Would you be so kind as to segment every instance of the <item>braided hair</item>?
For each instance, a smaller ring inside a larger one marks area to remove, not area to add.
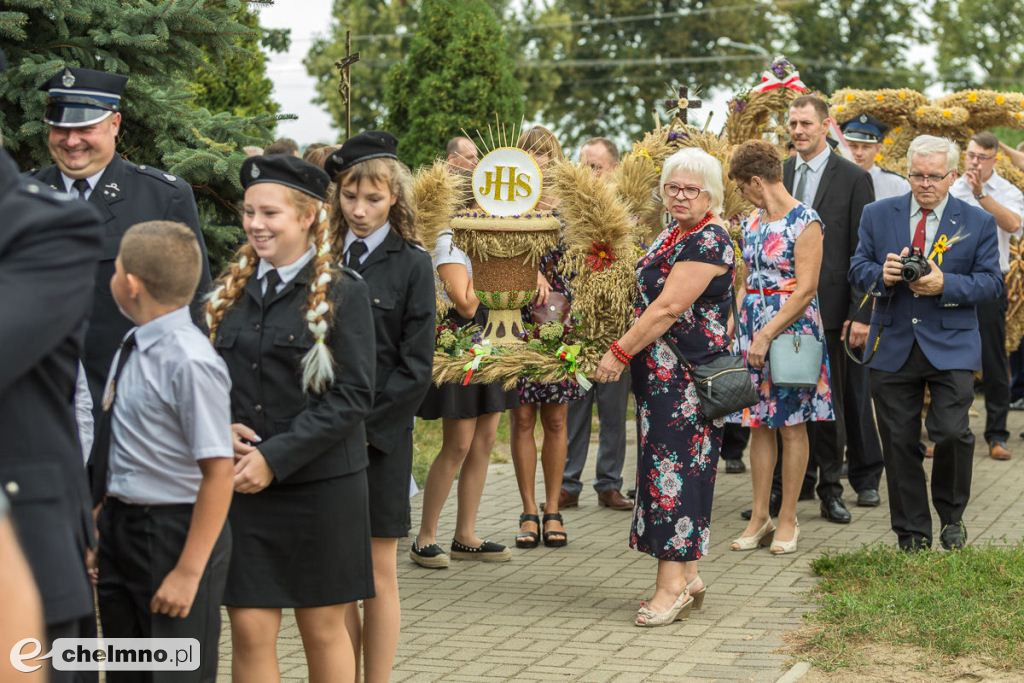
[[[332,265],[335,260],[331,250],[330,225],[324,204],[312,196],[285,186],[289,201],[300,216],[313,215],[309,239],[316,249],[313,261],[314,270],[303,314],[314,339],[314,344],[302,359],[302,384],[304,391],[318,393],[326,391],[335,380],[334,359],[326,341],[334,306],[329,296],[329,286],[336,273]],[[215,339],[218,328],[227,312],[241,296],[247,281],[255,271],[259,258],[250,244],[246,242],[236,251],[236,257],[227,267],[217,282],[206,303],[206,321],[211,341]]]
[[[357,163],[341,172],[334,178],[335,189],[331,199],[331,231],[334,242],[333,249],[337,254],[343,254],[345,239],[349,229],[341,207],[341,188],[350,183],[358,183],[365,179],[376,184],[384,184],[398,199],[390,209],[388,219],[391,226],[406,242],[418,246],[423,246],[416,234],[414,223],[415,215],[412,193],[412,176],[408,168],[398,160],[389,158],[373,158]]]

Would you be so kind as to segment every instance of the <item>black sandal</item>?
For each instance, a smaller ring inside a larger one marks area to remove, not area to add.
[[[549,531],[545,530],[543,533],[543,542],[546,547],[563,547],[567,545],[567,533],[563,530],[555,530]],[[549,521],[557,521],[563,524],[563,519],[561,513],[547,513],[543,515],[543,521],[545,524]]]
[[[520,530],[515,539],[516,547],[523,549],[529,549],[538,547],[540,540],[539,533],[535,531],[528,531]],[[540,517],[536,514],[528,514],[524,513],[520,515],[519,522],[520,527],[527,522],[533,522],[540,528]]]

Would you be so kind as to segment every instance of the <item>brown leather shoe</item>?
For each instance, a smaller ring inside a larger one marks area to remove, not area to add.
[[[1003,443],[997,441],[990,444],[989,449],[989,454],[992,459],[1003,461],[1010,460],[1012,456],[1011,453]]]
[[[634,505],[633,501],[624,496],[619,490],[606,490],[598,493],[598,501],[600,506],[610,508],[616,510],[632,510]]]
[[[574,508],[578,507],[579,499],[579,494],[572,494],[563,489],[561,489],[559,497],[559,509]]]

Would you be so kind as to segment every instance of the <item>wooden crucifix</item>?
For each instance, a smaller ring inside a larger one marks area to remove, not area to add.
[[[351,52],[351,32],[346,30],[345,45],[346,50],[345,57],[335,63],[335,67],[339,70],[341,78],[339,85],[339,93],[344,103],[345,110],[346,130],[346,141],[351,135],[351,94],[352,96],[350,71],[351,65],[359,61],[360,57],[358,52],[354,53]]]
[[[680,120],[683,125],[689,125],[688,116],[689,109],[700,109],[703,102],[699,99],[690,99],[687,87],[683,86],[678,89],[678,99],[670,99],[663,102],[668,110],[676,109],[676,118]]]

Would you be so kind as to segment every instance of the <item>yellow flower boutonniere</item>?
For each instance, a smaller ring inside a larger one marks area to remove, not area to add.
[[[938,265],[942,266],[943,255],[952,248],[955,244],[969,236],[969,234],[964,234],[959,229],[951,238],[944,234],[939,235],[935,240],[929,259],[934,261]]]

